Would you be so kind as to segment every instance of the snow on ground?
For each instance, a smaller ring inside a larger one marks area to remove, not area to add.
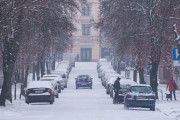
[[[104,87],[101,84],[101,82],[97,75],[96,68],[96,63],[90,62],[92,63],[76,63],[76,67],[72,69],[72,71],[69,77],[68,88],[63,91],[55,101],[53,105],[51,105],[48,103],[39,103],[25,104],[24,99],[20,100],[18,99],[11,104],[8,103],[6,107],[0,107],[0,120],[50,120],[48,119],[55,120],[59,119],[66,120],[118,120],[116,119],[129,120],[131,119],[136,120],[180,120],[180,116],[178,119],[177,117],[179,113],[180,109],[180,92],[177,91],[178,96],[176,101],[158,100],[156,106],[156,111],[151,111],[148,109],[136,109],[124,110],[123,104],[116,105],[112,104],[112,99],[107,95],[106,95]],[[93,89],[81,89],[75,90],[75,78],[80,74],[89,74],[93,79]],[[164,89],[163,84],[158,86]]]

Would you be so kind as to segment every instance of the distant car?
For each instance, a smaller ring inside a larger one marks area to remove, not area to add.
[[[25,92],[25,101],[27,104],[35,102],[50,102],[48,103],[53,104],[54,100],[54,88],[53,84],[49,83],[51,82],[45,81],[32,81],[34,82],[30,82]]]
[[[151,86],[143,84],[139,84],[141,85],[133,85],[131,86],[126,94],[124,100],[125,98],[124,103],[124,108],[127,109],[131,107],[135,107],[150,108],[150,110],[155,111],[155,107],[156,97],[153,91],[152,90]]]
[[[38,81],[47,81],[51,83],[52,85],[53,83],[54,91],[54,96],[56,96],[56,98],[59,98],[58,91],[59,91],[58,88],[58,83],[57,83],[55,78],[53,77],[48,77],[46,78],[42,78]]]
[[[92,89],[92,78],[88,75],[79,75],[76,79],[75,77],[76,81],[76,89],[78,89],[80,87],[90,87],[88,88]]]

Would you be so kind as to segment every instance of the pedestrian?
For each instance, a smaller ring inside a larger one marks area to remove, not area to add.
[[[79,54],[77,54],[76,57],[77,63],[79,60]]]
[[[114,104],[118,103],[118,93],[121,88],[120,85],[120,77],[118,77],[114,83],[114,89],[115,95],[113,101]]]
[[[176,100],[176,95],[175,90],[177,89],[177,85],[174,79],[173,80],[173,76],[170,76],[168,81],[166,91],[169,87],[170,94],[170,98],[172,101],[172,92],[174,96],[174,100]]]

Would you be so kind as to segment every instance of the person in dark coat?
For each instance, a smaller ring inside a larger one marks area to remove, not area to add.
[[[118,93],[121,88],[120,85],[120,78],[118,77],[114,83],[114,90],[115,94],[114,98],[113,102],[114,101],[113,103],[117,103],[118,99]]]
[[[174,79],[173,80],[173,76],[170,76],[167,84],[166,91],[169,87],[170,94],[170,98],[172,101],[172,92],[174,96],[174,100],[176,100],[176,96],[175,91],[177,89],[177,85]]]

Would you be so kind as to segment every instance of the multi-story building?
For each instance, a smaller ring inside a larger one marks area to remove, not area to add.
[[[73,47],[71,51],[75,56],[79,56],[79,60],[82,61],[95,61],[99,59],[100,57],[100,51],[99,36],[99,32],[95,27],[95,23],[97,23],[99,19],[99,1],[97,0],[87,0],[87,5],[82,5],[80,9],[82,11],[77,11],[77,13],[75,17],[75,21],[74,23],[77,29],[78,30],[73,33]]]

